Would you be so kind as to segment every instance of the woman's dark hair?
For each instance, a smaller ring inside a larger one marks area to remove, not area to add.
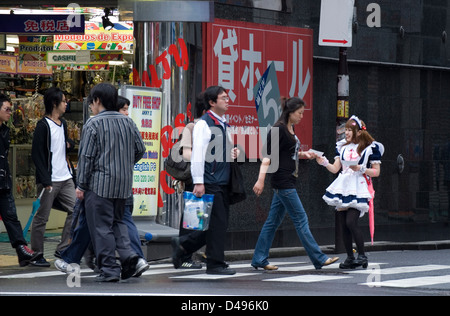
[[[63,91],[56,87],[50,87],[46,92],[44,96],[45,114],[50,115],[55,107],[56,107],[62,102],[63,98]]]
[[[305,102],[301,99],[297,97],[294,97],[289,99],[283,98],[282,99],[281,108],[282,106],[282,113],[280,117],[276,123],[276,125],[280,124],[287,125],[289,120],[289,115],[294,112],[303,107],[305,107]]]
[[[118,110],[122,109],[125,105],[130,105],[130,100],[122,96],[118,96]]]
[[[198,94],[196,100],[194,112],[194,118],[198,118],[202,117],[204,111],[205,111],[204,94],[203,92],[202,92]]]
[[[90,97],[91,97],[93,101],[99,100],[106,110],[111,111],[117,111],[119,110],[117,101],[118,97],[118,93],[116,88],[112,85],[107,83],[99,83],[93,87],[90,93]]]
[[[216,103],[219,95],[226,91],[223,87],[219,86],[209,86],[204,92],[204,101],[205,109],[208,110],[211,108],[210,101]]]

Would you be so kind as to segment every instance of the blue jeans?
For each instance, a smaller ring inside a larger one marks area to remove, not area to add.
[[[141,245],[140,237],[136,226],[134,222],[132,217],[133,207],[129,205],[125,205],[125,207],[123,221],[126,225],[128,229],[128,236],[129,234],[131,248],[135,251],[138,256],[142,258],[145,258]]]
[[[282,222],[287,211],[294,224],[297,233],[302,244],[316,269],[320,269],[328,258],[320,249],[310,231],[307,215],[295,189],[274,189],[274,194],[268,217],[260,233],[256,246],[252,262],[252,266],[257,267],[263,267],[269,264],[268,259],[269,255],[269,251],[275,236],[275,232]]]
[[[74,215],[75,213],[74,222],[72,225],[72,240],[68,247],[63,251],[61,253],[61,258],[66,262],[70,264],[73,263],[80,264],[82,258],[90,243],[91,243],[91,239],[87,222],[85,210],[85,205],[84,201],[77,201],[74,208]]]

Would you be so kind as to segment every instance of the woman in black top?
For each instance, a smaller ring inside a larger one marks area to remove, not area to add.
[[[271,178],[271,182],[274,193],[268,217],[261,231],[255,250],[252,262],[254,269],[263,268],[267,270],[275,270],[279,268],[269,264],[268,259],[270,249],[277,229],[288,212],[295,226],[298,235],[315,268],[319,269],[323,266],[336,262],[338,258],[330,258],[321,251],[310,231],[307,216],[296,190],[295,186],[298,175],[298,166],[299,158],[308,159],[314,159],[314,154],[300,151],[300,142],[294,132],[294,126],[302,120],[305,107],[304,101],[298,98],[292,98],[284,102],[282,115],[268,134],[265,153],[260,170],[258,179],[253,189],[257,197],[263,192],[265,176],[270,167],[276,169]]]

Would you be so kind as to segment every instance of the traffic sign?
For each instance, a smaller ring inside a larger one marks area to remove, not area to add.
[[[354,0],[322,0],[321,5],[321,9],[319,33],[319,45],[321,46],[352,47],[352,28],[354,4]]]

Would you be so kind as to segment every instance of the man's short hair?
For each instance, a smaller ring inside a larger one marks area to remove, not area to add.
[[[90,97],[91,97],[93,101],[99,100],[102,105],[109,111],[119,111],[117,103],[118,95],[117,89],[113,85],[106,83],[99,83],[93,87],[90,93]]]

